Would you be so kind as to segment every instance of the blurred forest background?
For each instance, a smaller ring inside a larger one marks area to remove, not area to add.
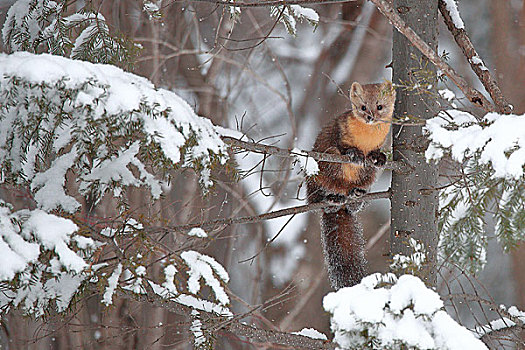
[[[240,130],[253,140],[288,148],[310,149],[320,128],[326,121],[349,108],[349,101],[337,91],[347,92],[352,82],[378,82],[391,77],[392,27],[370,2],[362,0],[339,4],[312,5],[321,17],[316,28],[306,22],[298,23],[296,36],[290,35],[283,25],[270,16],[268,8],[244,8],[239,21],[234,23],[227,8],[200,1],[160,1],[162,18],[152,21],[142,9],[143,1],[99,1],[100,10],[113,30],[130,38],[144,47],[130,71],[148,78],[157,86],[172,90],[189,102],[198,114],[210,118],[214,124]],[[250,318],[252,322],[274,329],[293,332],[309,326],[329,335],[329,319],[322,309],[322,297],[330,291],[320,246],[318,213],[311,213],[250,224],[219,227],[220,235],[208,242],[204,252],[216,258],[231,273],[232,311],[239,313],[248,311],[250,305],[262,305]],[[258,154],[241,153],[236,156],[240,171],[240,182],[216,173],[218,184],[209,196],[202,198],[197,176],[189,169],[175,172],[169,195],[153,205],[144,201],[139,190],[129,190],[129,205],[145,217],[172,225],[204,221],[220,217],[250,216],[305,203],[305,185],[288,158],[264,157]],[[122,299],[109,309],[104,308],[97,296],[79,301],[75,312],[66,316],[48,315],[44,325],[11,312],[4,321],[4,332],[17,341],[13,349],[182,349],[189,346],[186,335],[173,333],[173,327],[185,320],[155,307]],[[504,94],[513,105],[515,114],[525,114],[525,0],[458,0],[459,8],[473,42],[488,68],[494,71]],[[467,279],[483,286],[497,302],[525,309],[525,246],[505,256],[495,244],[489,246],[489,263],[481,275]],[[368,242],[369,272],[388,271],[389,201],[377,200],[361,213]],[[450,64],[476,88],[484,91],[445,26],[440,25],[439,53],[447,52]],[[445,279],[438,283],[441,292],[451,292],[446,288],[469,288],[462,271],[441,271]],[[112,202],[108,201],[85,217],[89,220],[113,216]],[[455,314],[467,326],[471,325],[480,312],[466,308]],[[226,339],[223,347],[232,349],[253,348],[237,339]],[[378,191],[389,188],[390,173],[385,171],[375,186]],[[3,190],[2,197],[24,202],[23,194]],[[2,23],[12,1],[0,1],[0,19]],[[174,235],[165,244],[181,245],[185,238]],[[445,84],[439,88],[455,89]]]

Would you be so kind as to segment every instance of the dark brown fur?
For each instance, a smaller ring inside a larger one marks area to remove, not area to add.
[[[389,82],[382,84],[370,84],[362,86],[357,83],[353,83],[351,91],[352,110],[346,112],[334,119],[322,129],[315,142],[313,151],[319,152],[350,155],[359,161],[366,158],[379,165],[384,163],[385,156],[380,151],[390,127],[396,93]],[[359,283],[365,273],[364,241],[361,228],[357,220],[356,213],[360,209],[360,205],[347,206],[335,212],[323,212],[321,227],[325,259],[332,286],[337,289]],[[319,162],[319,173],[307,180],[308,203],[328,201],[342,201],[356,189],[366,192],[375,180],[377,166]],[[365,105],[365,112],[361,109]]]

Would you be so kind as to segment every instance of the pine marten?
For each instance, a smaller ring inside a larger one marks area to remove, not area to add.
[[[343,113],[327,124],[320,132],[313,147],[313,151],[351,156],[352,160],[363,165],[343,163],[319,162],[319,173],[307,179],[308,203],[328,201],[341,203],[349,196],[364,195],[376,178],[377,167],[385,164],[386,156],[380,150],[390,129],[395,101],[395,92],[390,81],[380,84],[371,84],[361,85],[355,81],[351,86],[350,95],[352,109]],[[357,203],[333,210],[324,210],[321,222],[321,238],[325,255],[325,259],[331,284],[336,290],[359,283],[365,274],[366,261],[364,254],[364,241],[361,227],[355,215],[361,208],[361,204]]]

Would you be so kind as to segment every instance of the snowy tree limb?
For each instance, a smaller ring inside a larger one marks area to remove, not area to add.
[[[444,19],[444,21],[459,47],[461,48],[469,63],[472,69],[476,74],[491,97],[495,104],[498,112],[507,114],[511,112],[512,110],[510,105],[503,95],[496,81],[490,71],[485,67],[464,28],[459,28],[455,25],[450,12],[443,0],[439,0],[438,7]]]
[[[201,316],[201,320],[209,331],[217,332],[222,331],[233,333],[237,336],[247,338],[249,341],[259,343],[269,343],[292,347],[295,349],[335,349],[335,344],[327,341],[310,338],[305,336],[272,330],[261,329],[247,324],[241,323],[238,318],[234,318],[222,317],[209,312],[200,311]],[[119,294],[123,297],[141,302],[146,302],[174,313],[182,316],[191,317],[191,313],[194,309],[167,299],[163,298],[155,293],[146,283],[146,294],[137,294],[127,290],[119,289]]]
[[[496,110],[493,104],[480,92],[470,86],[466,80],[462,77],[437,54],[412,28],[408,26],[404,20],[397,14],[395,9],[385,0],[371,0],[398,31],[404,35],[411,43],[439,69],[449,78],[454,82],[454,83],[473,104],[484,109],[486,112],[495,112]]]

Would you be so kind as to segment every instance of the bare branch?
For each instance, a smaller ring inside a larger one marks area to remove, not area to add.
[[[480,57],[474,47],[465,29],[456,27],[453,21],[450,13],[444,1],[445,0],[439,0],[438,7],[450,32],[453,36],[456,42],[466,56],[471,67],[478,77],[494,102],[499,113],[504,113],[509,114],[512,110],[510,104],[506,100],[490,71],[485,67],[481,61],[472,60],[475,57]]]
[[[344,3],[358,1],[356,0],[288,0],[270,0],[254,2],[237,1],[233,2],[226,1],[220,0],[190,0],[196,2],[205,2],[220,5],[242,7],[265,7],[272,6],[295,5],[304,5],[325,4]],[[174,3],[178,1],[173,1]]]
[[[360,165],[350,160],[350,157],[344,155],[340,155],[328,153],[322,153],[310,151],[305,151],[301,150],[301,154],[289,149],[285,149],[277,147],[253,142],[249,142],[226,136],[221,137],[225,143],[250,151],[263,154],[268,154],[283,157],[291,157],[305,155],[319,161],[339,163],[350,163]],[[391,169],[395,171],[403,171],[406,169],[406,165],[401,162],[388,161],[382,168]],[[367,163],[367,165],[376,166],[371,163]]]
[[[221,218],[204,222],[181,225],[177,226],[149,227],[145,230],[150,233],[171,232],[184,232],[197,227],[205,229],[216,229],[221,226],[225,227],[234,224],[239,224],[254,223],[262,221],[290,215],[294,215],[310,211],[331,207],[343,206],[350,203],[386,198],[390,198],[391,191],[384,191],[382,192],[376,192],[367,194],[357,198],[352,198],[343,203],[313,203],[305,205],[287,208],[266,213],[259,215],[234,218]]]

